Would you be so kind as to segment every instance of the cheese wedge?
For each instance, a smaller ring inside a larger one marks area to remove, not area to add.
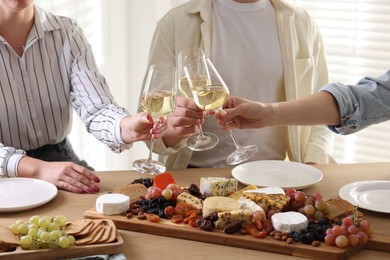
[[[264,213],[264,217],[266,217],[266,214],[263,208],[257,204],[253,201],[244,197],[239,198],[237,201],[240,205],[242,209],[246,209],[251,211],[252,213],[256,211],[260,211]]]
[[[201,194],[207,197],[212,196],[227,196],[231,193],[235,192],[237,189],[238,184],[237,180],[233,178],[215,177],[202,177],[200,180],[200,190]]]
[[[215,227],[218,228],[223,228],[228,224],[236,220],[240,220],[244,223],[248,222],[252,220],[252,213],[250,210],[246,209],[236,209],[229,212],[222,212],[218,213],[218,220],[214,222]]]
[[[271,218],[272,226],[273,226],[275,230],[282,232],[290,232],[294,231],[299,233],[300,232],[308,227],[308,220],[306,216],[298,212],[297,212],[289,211],[291,212],[287,212],[277,213],[273,214]]]
[[[97,212],[98,212],[105,215],[111,215],[120,214],[128,210],[130,206],[130,201],[129,196],[121,194],[117,194],[111,193],[113,194],[105,194],[98,197],[96,201],[96,208]]]
[[[214,213],[225,212],[229,212],[236,209],[240,209],[240,206],[237,200],[226,197],[220,196],[212,196],[214,197],[209,197],[204,200],[202,213],[203,217],[207,217]]]
[[[244,194],[245,191],[252,190],[256,190],[257,188],[257,186],[255,185],[249,185],[244,188],[237,191],[228,196],[229,197],[237,200],[241,198]]]
[[[186,192],[183,192],[177,196],[177,203],[184,202],[189,204],[193,206],[197,209],[198,212],[201,212],[202,210],[202,204],[201,200],[194,196]]]

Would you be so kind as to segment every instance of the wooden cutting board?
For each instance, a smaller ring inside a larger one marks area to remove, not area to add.
[[[96,244],[79,246],[74,245],[66,249],[50,249],[28,250],[24,250],[18,246],[14,251],[0,253],[0,260],[13,260],[15,259],[32,260],[64,259],[97,255],[109,255],[121,253],[123,252],[123,244],[125,243],[117,231],[117,236],[115,241],[111,243]]]
[[[329,246],[324,243],[317,247],[300,243],[287,244],[286,242],[276,240],[272,237],[262,238],[255,238],[249,235],[233,234],[226,234],[219,230],[214,230],[210,232],[202,230],[199,228],[193,228],[186,224],[175,224],[168,220],[163,219],[158,223],[153,223],[146,220],[140,220],[135,217],[129,219],[120,215],[115,215],[109,216],[98,213],[94,207],[84,212],[84,217],[95,219],[104,218],[113,220],[118,229],[133,231],[157,235],[166,236],[197,241],[205,242],[236,247],[282,254],[317,259],[326,259],[330,260],[337,259],[347,259],[359,251],[362,247],[349,248],[345,249],[341,249],[334,246]],[[365,247],[371,249],[389,251],[390,237],[377,236],[373,236]]]

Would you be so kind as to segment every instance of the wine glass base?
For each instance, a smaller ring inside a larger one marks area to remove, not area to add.
[[[246,161],[252,157],[252,156],[258,152],[258,146],[254,145],[247,145],[249,146],[245,146],[240,149],[237,150],[231,154],[230,154],[226,160],[226,163],[230,165],[236,165]]]
[[[215,134],[207,132],[203,132],[203,137],[201,137],[197,134],[192,136],[187,139],[187,147],[192,150],[195,151],[206,151],[212,149],[218,144],[219,140],[217,136]]]
[[[160,174],[166,171],[166,167],[163,163],[153,160],[143,159],[139,159],[141,160],[134,161],[133,166],[138,172],[149,175],[155,175]]]

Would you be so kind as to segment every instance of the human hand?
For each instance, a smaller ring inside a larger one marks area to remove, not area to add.
[[[19,160],[18,171],[19,177],[26,177],[39,179],[48,181],[48,182],[52,183],[60,189],[70,191],[76,193],[95,193],[100,191],[100,189],[97,185],[100,181],[96,174],[84,167],[72,162],[48,162],[25,156],[24,156]]]
[[[132,116],[127,116],[122,119],[121,124],[121,132],[122,138],[125,143],[131,143],[137,141],[143,141],[150,140],[153,134],[153,138],[158,138],[162,136],[162,133],[164,133],[167,127],[166,122],[155,122],[158,124],[154,124],[152,116],[145,112],[141,112],[137,114]]]
[[[225,130],[233,128],[243,129],[248,128],[259,128],[267,126],[268,124],[267,122],[272,114],[272,107],[262,103],[258,102],[251,101],[243,98],[231,96],[224,105],[223,110],[215,112],[214,115],[217,121],[221,128]]]
[[[176,107],[174,111],[168,118],[168,128],[163,137],[165,144],[169,147],[174,145],[181,140],[198,132],[199,127],[204,121],[204,111],[198,108],[194,101],[181,96],[178,96],[176,100]]]

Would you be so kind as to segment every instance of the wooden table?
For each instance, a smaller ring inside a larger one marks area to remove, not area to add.
[[[169,259],[180,256],[186,259],[205,259],[205,257],[213,259],[257,259],[261,258],[270,260],[275,259],[304,259],[301,258],[233,247],[211,244],[175,238],[152,235],[129,231],[120,230],[120,234],[125,241],[124,252],[128,259]],[[42,216],[47,215],[53,216],[57,214],[63,214],[70,220],[83,218],[83,213],[94,206],[97,197],[102,194],[113,190],[117,187],[131,182],[137,178],[146,177],[134,171],[118,171],[114,172],[97,172],[102,181],[100,187],[102,191],[98,194],[75,194],[59,190],[57,197],[48,203],[37,208],[28,211],[12,213],[0,213],[0,224],[7,225],[14,223],[17,219],[27,219],[31,216],[37,214]],[[318,190],[326,198],[333,198],[338,196],[339,189],[344,185],[352,182],[366,180],[390,180],[390,163],[371,163],[367,164],[340,164],[315,166],[323,172],[324,177],[321,182],[304,190],[307,194]],[[179,185],[199,184],[200,176],[231,176],[231,168],[215,169],[191,169],[170,171]],[[362,210],[365,217],[373,226],[376,234],[390,235],[390,215]],[[390,253],[364,249],[350,259],[390,259]]]

